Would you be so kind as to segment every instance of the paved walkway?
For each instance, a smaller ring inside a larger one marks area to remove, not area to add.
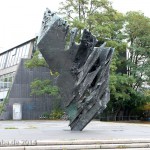
[[[0,140],[78,140],[100,140],[127,139],[142,139],[142,138],[146,139],[150,139],[150,124],[144,124],[124,123],[120,123],[93,121],[81,132],[77,131],[70,131],[70,129],[68,126],[69,122],[67,121],[46,121],[40,120],[42,121],[0,121]]]

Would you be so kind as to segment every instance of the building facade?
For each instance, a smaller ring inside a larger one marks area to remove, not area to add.
[[[10,49],[0,54],[0,118],[1,120],[12,119],[13,117],[13,106],[15,103],[19,103],[21,105],[22,109],[22,119],[40,119],[40,118],[43,114],[48,112],[49,113],[52,109],[52,98],[48,95],[44,95],[39,97],[33,96],[30,95],[31,90],[30,89],[30,85],[32,81],[37,78],[40,79],[50,79],[50,75],[49,70],[48,68],[41,67],[32,69],[28,69],[23,65],[26,60],[31,58],[36,46],[36,38],[34,38],[30,40]]]

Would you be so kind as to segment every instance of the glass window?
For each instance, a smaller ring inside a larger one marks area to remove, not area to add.
[[[12,50],[12,57],[11,62],[11,66],[15,65],[15,62],[17,49],[16,48]]]
[[[0,76],[0,90],[5,89],[3,90],[10,88],[14,79],[15,72],[10,73],[5,75]]]
[[[28,58],[29,51],[30,47],[30,43],[26,45],[25,53],[24,58]]]
[[[9,67],[11,63],[11,51],[9,51],[8,54],[6,65],[6,67]]]
[[[18,64],[19,60],[18,62],[19,58],[19,52],[20,54],[19,49],[18,47],[16,50],[16,55],[14,63],[14,65]]]
[[[2,59],[1,58],[3,57],[0,57],[0,69],[2,69]]]
[[[19,47],[19,62],[22,57],[23,53],[23,48],[21,47]]]
[[[1,58],[1,69],[3,69],[3,59],[4,55],[2,55]]]
[[[15,48],[0,56],[0,69],[4,69],[5,66],[5,68],[13,66],[19,63],[21,58],[28,58],[30,48],[31,44],[31,42],[28,42],[28,43],[16,48]]]
[[[2,54],[1,65],[1,69],[3,69],[6,61],[6,57],[7,53],[6,52],[3,56]]]
[[[0,70],[2,66],[2,54],[0,57]]]
[[[22,54],[21,58],[24,58],[25,57],[25,53],[27,45],[24,45],[22,48]]]
[[[11,62],[10,66],[13,66],[14,64],[14,62],[15,58],[14,60],[15,56],[16,55],[11,55]]]
[[[12,56],[16,55],[16,49],[15,47],[12,51]]]

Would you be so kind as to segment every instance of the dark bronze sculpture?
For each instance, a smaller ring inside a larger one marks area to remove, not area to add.
[[[109,79],[109,67],[112,56],[114,49],[105,47],[105,43],[100,45],[96,38],[90,32],[85,29],[82,36],[80,44],[75,44],[75,39],[77,32],[76,28],[70,30],[70,42],[68,50],[66,47],[66,38],[69,32],[69,27],[66,22],[60,18],[54,13],[47,9],[44,15],[41,31],[38,40],[38,47],[49,66],[52,70],[60,73],[58,78],[57,83],[60,89],[62,98],[63,98],[66,109],[67,114],[70,121],[71,130],[80,131],[89,123],[98,112],[101,113],[105,109],[109,99],[110,94],[108,85]]]

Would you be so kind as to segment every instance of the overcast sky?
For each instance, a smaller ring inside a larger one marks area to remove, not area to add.
[[[30,39],[35,37],[38,33],[40,29],[41,23],[43,17],[43,13],[47,6],[50,10],[54,11],[58,11],[59,3],[64,0],[0,0],[0,53],[6,50],[24,42]],[[111,0],[113,3],[114,8],[121,12],[125,13],[126,12],[132,10],[141,10],[146,16],[150,17],[150,12],[149,8],[150,4],[150,0]]]

